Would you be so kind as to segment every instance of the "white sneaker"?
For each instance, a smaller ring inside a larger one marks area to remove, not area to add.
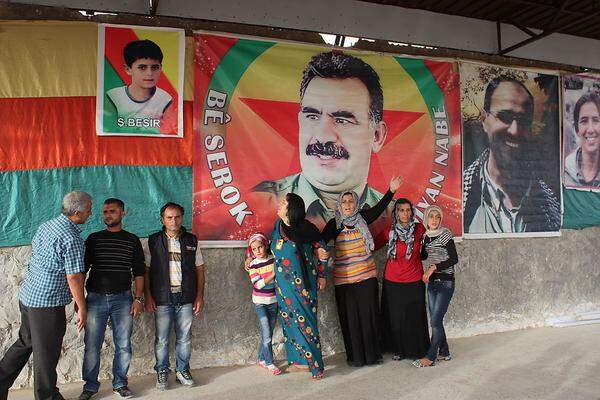
[[[189,370],[186,370],[182,371],[177,371],[176,374],[176,381],[181,384],[185,386],[193,386],[195,383],[193,378]]]

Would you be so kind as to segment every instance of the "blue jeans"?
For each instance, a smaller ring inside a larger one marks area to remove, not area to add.
[[[263,361],[268,365],[273,364],[272,337],[277,317],[278,310],[278,306],[277,302],[272,304],[254,304],[254,308],[257,316],[260,336],[260,340],[258,350],[258,361]]]
[[[189,362],[191,355],[191,343],[192,339],[191,330],[193,318],[193,303],[180,304],[182,293],[171,293],[171,304],[158,306],[155,313],[155,323],[156,327],[155,336],[155,351],[156,363],[154,368],[156,372],[168,372],[170,367],[169,360],[169,337],[174,324],[176,339],[176,371],[184,371],[189,370]]]
[[[431,344],[426,356],[430,361],[435,361],[439,353],[440,356],[448,356],[450,355],[443,323],[443,319],[447,311],[451,299],[454,292],[455,285],[454,281],[446,280],[436,280],[429,282],[427,290],[428,296],[428,305],[430,317],[430,321],[432,332]]]
[[[105,335],[106,326],[110,318],[115,351],[113,361],[113,377],[112,384],[114,389],[128,385],[127,376],[132,353],[130,340],[133,326],[133,317],[130,313],[132,302],[132,295],[130,290],[116,294],[102,294],[89,292],[86,299],[88,313],[86,322],[84,339],[85,347],[82,372],[82,377],[85,382],[84,390],[95,392],[99,390],[100,384],[98,380],[100,361],[100,354]]]

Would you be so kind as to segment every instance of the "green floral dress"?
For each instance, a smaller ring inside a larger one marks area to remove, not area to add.
[[[313,377],[322,374],[324,368],[317,322],[317,277],[325,277],[325,266],[314,255],[314,248],[325,247],[325,242],[306,243],[300,245],[298,250],[295,243],[287,238],[281,226],[282,222],[278,219],[272,234],[271,249],[275,257],[275,278],[280,320],[285,339],[285,346],[288,364],[308,365]],[[303,251],[306,262],[308,283],[304,281],[301,259],[297,250]]]

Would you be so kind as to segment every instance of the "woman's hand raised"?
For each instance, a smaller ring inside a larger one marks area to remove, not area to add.
[[[400,176],[394,176],[390,181],[389,188],[392,193],[395,193],[402,184],[403,182],[403,178]]]

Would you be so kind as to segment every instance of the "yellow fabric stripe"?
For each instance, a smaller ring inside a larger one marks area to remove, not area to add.
[[[34,21],[0,21],[0,94],[0,98],[55,97],[96,96],[96,81],[98,30],[98,24],[89,22]],[[184,100],[193,100],[193,38],[186,38],[186,60],[184,82]]]
[[[96,90],[97,24],[84,22],[9,21],[0,23],[0,98],[36,97],[93,96]]]

